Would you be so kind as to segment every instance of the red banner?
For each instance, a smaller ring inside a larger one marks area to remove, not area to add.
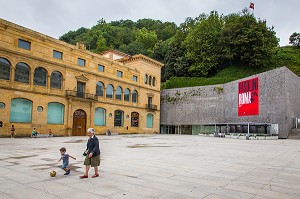
[[[245,116],[258,115],[259,113],[259,80],[258,78],[255,78],[244,81],[238,83],[238,116]]]

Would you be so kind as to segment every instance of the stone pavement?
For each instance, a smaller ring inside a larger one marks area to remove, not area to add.
[[[8,138],[0,138],[0,198],[14,198],[29,199],[56,198],[91,199],[96,198],[119,199],[159,199],[180,199],[197,198],[214,199],[221,198],[266,199],[281,198],[285,199],[294,198],[300,198],[300,140],[243,140],[205,137],[184,135],[117,135],[115,136],[99,136],[102,153],[101,157],[100,178],[78,179],[84,169],[82,163],[84,158],[82,154],[85,148],[87,137],[21,138],[12,139]],[[66,147],[69,154],[75,156],[77,160],[70,159],[72,170],[70,176],[63,176],[64,172],[60,168],[60,163],[57,162],[60,157],[59,150],[62,146]],[[57,176],[52,178],[48,175],[51,170],[57,171]]]

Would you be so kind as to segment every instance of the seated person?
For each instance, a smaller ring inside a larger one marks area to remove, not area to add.
[[[107,131],[107,135],[109,135],[110,137],[111,133],[111,132],[109,128]]]
[[[51,129],[49,129],[49,133],[48,137],[53,137],[53,134]]]
[[[31,135],[33,137],[37,137],[38,131],[37,133],[35,128],[34,128]]]

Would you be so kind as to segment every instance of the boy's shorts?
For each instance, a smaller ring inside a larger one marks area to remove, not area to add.
[[[84,165],[91,165],[91,167],[96,167],[100,165],[100,155],[90,158],[87,156],[89,155],[87,155],[84,162]]]
[[[64,162],[61,167],[63,169],[67,168],[69,163],[70,162]]]

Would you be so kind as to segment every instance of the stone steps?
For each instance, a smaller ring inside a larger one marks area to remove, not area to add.
[[[300,128],[296,129],[292,129],[289,134],[288,139],[300,139]]]

